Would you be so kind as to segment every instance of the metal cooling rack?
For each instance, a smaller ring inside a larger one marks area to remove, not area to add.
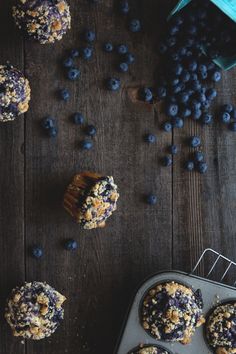
[[[207,254],[213,254],[215,257],[212,264],[210,264],[210,269],[207,274],[203,275],[204,278],[209,279],[211,274],[215,269],[217,265],[220,260],[224,260],[226,263],[223,275],[218,280],[218,282],[222,283],[231,268],[236,267],[236,262],[233,261],[214,250],[210,248],[206,248],[203,252],[190,274],[191,275],[196,275],[196,273],[203,263],[206,258]],[[236,279],[233,284],[234,288],[236,285]]]

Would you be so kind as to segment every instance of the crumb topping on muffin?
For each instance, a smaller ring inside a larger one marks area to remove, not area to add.
[[[167,283],[159,284],[149,290],[148,294],[145,296],[142,307],[142,324],[144,329],[157,339],[161,340],[179,342],[186,344],[190,343],[196,327],[198,327],[205,322],[205,320],[202,315],[203,302],[200,289],[194,292],[192,289],[176,282],[169,282]]]
[[[15,20],[17,26],[21,29],[27,34],[34,39],[38,41],[42,44],[50,43],[54,43],[56,40],[60,40],[67,31],[67,30],[71,28],[71,18],[69,6],[66,0],[19,0],[19,4],[13,7],[13,16]]]
[[[29,82],[19,70],[8,64],[9,65],[0,65],[0,122],[12,121],[19,115],[24,113],[28,110],[29,106],[30,96],[30,87]]]
[[[130,353],[131,354],[170,354],[165,350],[164,349],[153,346],[149,346],[141,347],[140,345],[140,348]]]
[[[229,303],[217,306],[214,310],[209,317],[207,321],[206,332],[208,341],[210,346],[216,350],[216,354],[229,354],[236,353],[236,302],[234,303]]]
[[[66,298],[46,283],[38,282],[35,281],[31,283],[25,283],[23,286],[13,289],[7,303],[5,317],[13,332],[13,336],[20,336],[27,339],[39,340],[50,336],[56,330],[64,316],[64,312],[62,305],[66,299]]]

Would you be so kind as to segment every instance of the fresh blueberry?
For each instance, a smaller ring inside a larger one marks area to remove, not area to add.
[[[195,82],[194,80],[191,84],[191,88],[195,91],[197,92],[201,90],[202,86],[200,82],[197,80]]]
[[[129,25],[129,29],[130,31],[135,33],[136,32],[140,32],[141,30],[141,23],[139,19],[132,19],[131,21],[130,19]]]
[[[67,239],[69,240],[66,240],[64,245],[66,250],[71,251],[76,250],[78,248],[78,244],[75,240],[71,239]]]
[[[208,78],[208,73],[206,72],[201,72],[200,74],[199,72],[200,79],[205,80]]]
[[[83,59],[88,60],[92,58],[93,52],[93,48],[88,46],[87,47],[83,47],[81,50],[81,52]]]
[[[82,114],[78,112],[76,112],[75,114],[74,112],[73,118],[73,122],[77,125],[82,125],[84,122],[84,118]]]
[[[213,118],[211,114],[207,113],[204,113],[202,116],[202,123],[206,125],[208,125],[212,123],[213,122]]]
[[[60,97],[62,100],[67,101],[69,100],[70,96],[70,94],[68,90],[67,89],[63,89],[59,91]]]
[[[202,103],[206,101],[206,97],[205,93],[201,93],[201,92],[197,95],[197,99]]]
[[[190,109],[187,107],[183,107],[180,113],[180,115],[182,118],[186,118],[190,117],[192,113],[191,109]]]
[[[67,75],[68,79],[73,81],[79,78],[81,73],[79,69],[75,68],[70,68],[68,71]]]
[[[230,122],[231,118],[230,114],[227,112],[221,112],[220,115],[220,119],[222,123],[228,124]]]
[[[190,139],[190,145],[192,148],[196,148],[200,146],[201,144],[201,139],[197,136],[192,136]]]
[[[202,161],[197,164],[197,169],[199,173],[203,174],[207,172],[208,168],[208,166],[206,162]]]
[[[206,91],[206,95],[207,99],[212,100],[216,98],[217,96],[217,92],[214,88],[210,88]]]
[[[172,124],[169,122],[165,122],[163,125],[163,127],[164,131],[169,132],[171,132],[173,127],[172,128]]]
[[[118,70],[121,72],[127,72],[129,69],[129,67],[127,63],[125,62],[123,62],[118,65]]]
[[[70,54],[72,58],[80,57],[79,56],[79,50],[77,49],[72,49]]]
[[[55,127],[53,127],[49,129],[48,132],[49,137],[54,138],[56,137],[58,133],[58,129]]]
[[[173,161],[171,156],[165,156],[163,159],[163,165],[166,167],[168,167],[172,165]]]
[[[157,88],[157,97],[160,99],[162,99],[166,97],[167,93],[167,91],[165,87],[163,86],[161,86]]]
[[[204,64],[200,64],[198,68],[198,72],[201,73],[207,73],[207,66]]]
[[[43,249],[39,246],[34,246],[32,249],[32,255],[33,257],[38,259],[42,257],[43,255]]]
[[[146,102],[151,102],[153,98],[153,96],[152,92],[149,88],[145,87],[143,88],[141,88],[139,92],[140,99]]]
[[[193,60],[190,62],[189,62],[188,66],[188,70],[192,72],[195,72],[197,70],[198,66],[198,65],[197,61]]]
[[[173,85],[172,90],[173,94],[177,94],[181,92],[183,88],[182,85],[183,84],[178,84],[174,86]]]
[[[128,46],[124,44],[119,44],[121,45],[118,45],[116,49],[118,54],[122,55],[128,53]]]
[[[183,66],[179,63],[177,64],[176,64],[172,67],[172,71],[176,76],[180,76],[182,74],[183,70]]]
[[[71,68],[73,66],[74,62],[72,58],[70,57],[68,58],[66,58],[63,63],[63,66],[66,68]]]
[[[175,145],[171,145],[169,148],[169,150],[172,155],[176,155],[178,152],[178,147]]]
[[[172,117],[177,116],[178,112],[179,109],[177,104],[171,103],[172,104],[168,104],[166,108],[166,112],[168,116]]]
[[[125,62],[129,65],[134,63],[135,60],[135,56],[131,53],[126,53],[124,57]]]
[[[234,132],[236,132],[236,122],[231,122],[229,125],[229,129]]]
[[[80,145],[83,150],[90,150],[93,146],[93,142],[90,140],[85,140],[81,141]]]
[[[202,110],[200,109],[196,109],[192,111],[192,118],[195,120],[199,120],[201,118],[202,114]]]
[[[119,8],[120,12],[125,15],[129,13],[130,8],[129,7],[129,2],[126,0],[122,0],[121,2],[120,0]]]
[[[90,30],[86,30],[84,33],[83,37],[85,41],[90,42],[91,42],[95,41],[96,37],[96,36],[95,32]]]
[[[189,160],[190,161],[186,161],[185,165],[185,169],[188,171],[193,171],[195,167],[195,165],[193,161]]]
[[[85,129],[85,133],[88,135],[92,137],[96,135],[97,131],[94,125],[87,125],[87,127]]]
[[[147,204],[151,205],[155,205],[157,202],[157,196],[153,194],[150,194],[146,196],[146,200]]]
[[[204,154],[200,151],[196,151],[194,154],[194,161],[198,162],[202,162],[204,159]]]
[[[189,72],[186,70],[184,70],[181,75],[181,78],[182,82],[187,83],[185,82],[189,82],[191,76]]]
[[[220,81],[222,76],[220,71],[216,71],[212,74],[211,78],[213,82],[219,82]]]
[[[232,104],[226,104],[222,106],[221,109],[222,112],[226,112],[230,114],[232,113],[234,108]]]
[[[149,134],[151,133],[147,134],[144,136],[144,140],[148,143],[152,143],[151,144],[156,142],[156,140],[157,140],[155,135],[153,134]]]
[[[189,98],[189,97],[188,93],[184,92],[182,92],[181,94],[180,92],[179,98],[179,102],[183,103],[184,104],[188,102]]]
[[[193,99],[191,102],[191,107],[193,111],[197,110],[201,108],[201,102],[197,101],[199,100]]]
[[[113,91],[118,91],[120,89],[120,85],[121,85],[120,79],[116,78],[109,78],[107,81],[107,86],[108,90]]]
[[[183,119],[182,119],[178,117],[174,117],[173,120],[173,127],[176,128],[183,128],[184,124],[184,123]]]
[[[103,49],[104,51],[108,53],[112,52],[113,50],[113,44],[110,42],[106,42],[105,44],[104,42]]]
[[[42,125],[43,129],[46,129],[47,130],[54,127],[55,125],[55,119],[49,116],[49,117],[44,118],[42,121]]]

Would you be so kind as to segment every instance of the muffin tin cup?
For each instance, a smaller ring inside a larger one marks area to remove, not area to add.
[[[127,354],[140,345],[140,344],[147,345],[159,346],[173,354],[194,354],[198,353],[205,354],[213,353],[206,340],[205,333],[205,326],[203,325],[199,328],[197,328],[190,344],[185,345],[175,342],[167,342],[154,339],[142,326],[140,318],[140,306],[145,295],[155,284],[173,281],[189,286],[194,290],[201,289],[202,293],[204,306],[203,309],[203,314],[206,318],[210,312],[219,304],[233,301],[236,297],[236,288],[228,286],[193,275],[178,271],[167,271],[156,274],[144,282],[136,293],[134,300],[129,310],[127,318],[124,325],[120,339],[114,354]]]

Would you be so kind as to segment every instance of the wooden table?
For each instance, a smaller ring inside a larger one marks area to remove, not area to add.
[[[234,133],[229,132],[218,123],[206,128],[189,121],[183,129],[170,134],[162,132],[159,125],[165,118],[159,105],[152,106],[133,101],[129,91],[142,84],[153,85],[154,69],[158,66],[157,45],[164,19],[174,2],[163,0],[152,0],[138,1],[137,10],[142,13],[145,31],[134,35],[126,30],[125,19],[117,14],[112,0],[103,0],[102,4],[95,6],[89,5],[87,0],[71,1],[71,9],[73,16],[73,30],[60,42],[52,46],[41,46],[36,43],[24,41],[11,20],[10,11],[13,0],[7,0],[0,3],[0,52],[1,64],[8,60],[14,65],[23,70],[31,82],[32,96],[29,113],[12,123],[0,125],[0,159],[1,163],[0,184],[0,296],[2,313],[6,298],[11,288],[27,280],[46,281],[67,296],[68,300],[65,305],[65,319],[60,328],[50,339],[22,344],[20,340],[13,338],[2,316],[0,330],[0,354],[36,353],[55,354],[69,353],[112,354],[127,308],[136,288],[145,277],[163,269],[175,269],[190,271],[203,249],[209,246],[236,260],[236,207],[236,139]],[[105,229],[82,232],[61,207],[65,188],[76,172],[89,169],[114,176],[121,193],[118,210],[109,221]],[[60,63],[67,49],[80,46],[80,33],[86,26],[97,31],[96,55],[90,63],[80,62],[81,78],[77,83],[68,82],[65,78]],[[128,74],[122,74],[122,89],[117,93],[106,92],[102,81],[115,73],[116,55],[102,53],[101,46],[106,39],[116,43],[127,43],[137,59]],[[207,175],[184,172],[182,165],[191,153],[185,143],[186,137],[195,133],[201,135],[209,167]],[[70,122],[70,116],[76,111],[81,111],[89,123],[94,123],[98,130],[93,151],[85,152],[80,150],[79,142],[84,136],[81,129]],[[223,76],[216,105],[228,102],[236,102],[236,71],[232,70]],[[60,132],[56,139],[47,139],[40,127],[40,120],[48,114],[56,116]],[[172,141],[178,145],[182,151],[175,159],[173,168],[162,168],[159,161]],[[62,242],[68,238],[75,238],[79,244],[79,252],[71,253],[63,249]],[[33,244],[41,244],[45,252],[44,259],[35,260],[28,253]],[[56,96],[58,89],[67,86],[71,92],[71,100],[67,103],[60,102]],[[152,208],[141,201],[144,195],[150,192],[158,193],[158,204]],[[143,133],[154,132],[159,137],[156,145],[149,146],[143,142]]]

